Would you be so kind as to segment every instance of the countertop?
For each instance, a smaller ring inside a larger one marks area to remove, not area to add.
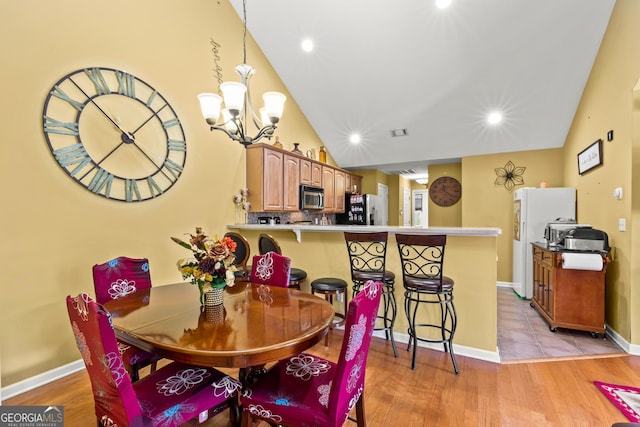
[[[262,224],[234,224],[226,226],[228,229],[251,230],[272,230],[284,231],[289,230],[295,233],[297,241],[301,243],[301,233],[306,232],[386,232],[393,234],[399,233],[416,234],[444,234],[450,236],[465,236],[488,237],[494,237],[501,234],[501,228],[485,227],[423,227],[401,226],[374,226],[352,225],[337,225],[289,224],[278,224],[274,225]]]
[[[531,244],[547,251],[555,253],[585,253],[589,254],[590,253],[599,254],[605,256],[611,251],[601,250],[572,250],[566,249],[562,246],[549,246],[547,242],[531,242]]]

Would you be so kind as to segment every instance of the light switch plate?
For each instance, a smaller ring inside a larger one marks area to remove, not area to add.
[[[625,218],[619,218],[619,231],[626,231],[626,222]]]

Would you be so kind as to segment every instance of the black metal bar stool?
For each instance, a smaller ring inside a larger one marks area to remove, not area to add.
[[[443,344],[445,353],[449,351],[456,375],[459,371],[452,345],[457,323],[457,316],[453,300],[453,293],[454,281],[442,274],[446,239],[446,235],[418,235],[396,234],[395,238],[397,243],[403,270],[403,282],[405,290],[405,311],[409,325],[408,333],[410,337],[407,349],[408,352],[413,344],[412,369],[415,369],[417,345],[417,341]],[[440,310],[440,323],[416,323],[416,315],[420,304],[437,304]],[[437,331],[435,337],[418,337],[417,328],[426,328]]]
[[[397,307],[395,295],[395,274],[385,269],[388,232],[344,232],[345,239],[350,261],[350,267],[353,284],[353,296],[357,294],[364,283],[369,280],[383,282],[381,305],[382,311],[377,318],[383,322],[381,326],[376,325],[375,330],[384,330],[386,339],[391,341],[394,357],[398,356],[393,333],[393,329],[397,312]]]
[[[326,277],[313,280],[311,283],[311,290],[312,294],[318,293],[323,294],[326,300],[333,306],[334,296],[340,301],[344,300],[344,305],[342,313],[336,311],[334,314],[334,319],[330,326],[330,330],[345,324],[345,317],[348,308],[347,287],[347,282],[338,278],[330,278]],[[328,346],[329,333],[325,337],[325,346]]]

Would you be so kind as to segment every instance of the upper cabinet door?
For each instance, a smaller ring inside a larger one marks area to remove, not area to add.
[[[312,185],[312,161],[305,159],[300,159],[300,184]]]
[[[327,166],[322,166],[322,186],[324,189],[324,200],[325,204],[324,211],[327,212],[335,212],[335,169],[331,167]]]
[[[284,185],[283,192],[283,209],[286,211],[299,211],[299,196],[300,174],[300,164],[302,160],[299,157],[286,154],[284,156],[284,174],[283,181]]]
[[[334,180],[335,202],[334,201],[335,212],[340,213],[344,213],[345,209],[345,196],[346,174],[344,171],[335,169],[335,173]]]

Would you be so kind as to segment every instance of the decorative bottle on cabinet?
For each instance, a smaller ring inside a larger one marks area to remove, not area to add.
[[[301,156],[303,156],[303,152],[299,149],[299,143],[293,143],[294,147],[292,151],[292,152],[297,154]]]
[[[273,146],[279,148],[283,148],[283,146],[281,142],[279,140],[279,136],[275,136],[275,143],[274,141]]]
[[[323,163],[326,163],[326,154],[325,147],[323,146],[321,146],[319,150],[319,161]]]

